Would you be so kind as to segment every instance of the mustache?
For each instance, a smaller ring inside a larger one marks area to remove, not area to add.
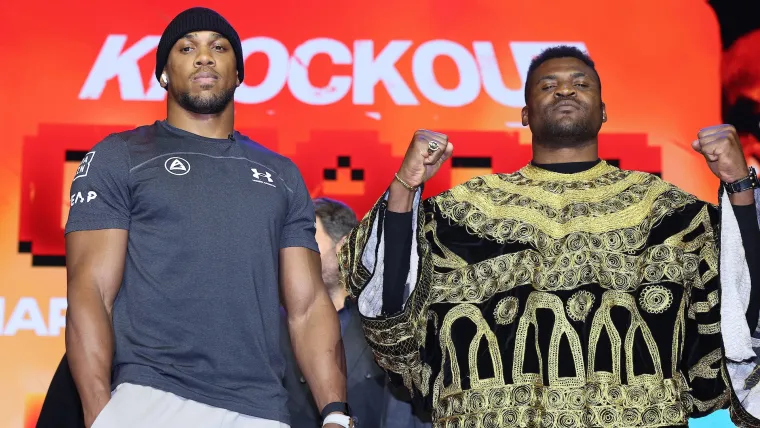
[[[581,109],[585,109],[585,106],[581,103],[575,100],[567,99],[561,99],[557,101],[556,101],[552,104],[552,108],[556,108],[564,106],[572,106]]]
[[[197,76],[202,73],[213,75],[216,79],[220,78],[220,75],[212,69],[207,67],[203,67],[201,68],[191,75],[191,79],[196,77]]]

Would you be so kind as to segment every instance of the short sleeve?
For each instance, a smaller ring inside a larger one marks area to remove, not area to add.
[[[77,231],[108,229],[121,229],[128,230],[130,225],[130,191],[129,184],[130,164],[129,155],[125,141],[116,135],[111,135],[96,145],[82,160],[73,178],[70,194],[70,210],[65,230],[66,234]]]
[[[295,247],[303,247],[314,251],[319,252],[315,237],[316,231],[316,219],[314,205],[312,200],[307,190],[303,179],[299,171],[295,165],[291,163],[287,189],[288,193],[288,211],[286,215],[286,219],[280,241],[280,248]]]

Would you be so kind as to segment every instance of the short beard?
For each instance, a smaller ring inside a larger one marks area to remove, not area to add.
[[[531,126],[531,131],[533,135],[533,141],[545,147],[560,148],[575,148],[580,147],[593,140],[597,137],[602,125],[602,121],[595,122],[589,114],[588,106],[579,104],[579,107],[585,115],[577,119],[569,121],[565,118],[558,120],[552,117],[554,105],[546,110],[542,112],[542,124],[541,128],[535,129]]]
[[[182,108],[195,114],[212,115],[222,113],[231,101],[232,103],[234,99],[235,87],[207,97],[190,95],[188,92],[180,93],[177,99],[178,103]]]
[[[546,120],[542,129],[534,131],[537,140],[541,145],[559,148],[578,147],[594,139],[598,134],[600,127],[595,127],[587,118],[586,120],[568,123]]]

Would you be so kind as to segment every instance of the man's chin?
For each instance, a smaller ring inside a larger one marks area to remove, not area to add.
[[[216,84],[214,83],[203,83],[205,84],[200,84],[196,86],[200,89],[196,92],[202,93],[214,90],[215,87],[216,89]]]
[[[581,124],[574,122],[558,122],[550,128],[550,133],[558,137],[563,138],[571,138],[581,133],[585,133],[585,130]]]
[[[198,86],[192,89],[189,93],[192,97],[199,98],[212,98],[219,95],[221,91],[213,85],[205,85],[201,86]]]

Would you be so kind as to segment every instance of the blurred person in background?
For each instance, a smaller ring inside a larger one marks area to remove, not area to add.
[[[350,298],[340,279],[337,256],[348,234],[358,223],[357,217],[350,207],[339,201],[327,198],[316,198],[314,202],[316,217],[316,239],[320,252],[323,279],[339,319],[346,358],[348,404],[360,428],[420,428],[425,427],[413,413],[409,403],[395,399],[386,385],[386,373],[374,362],[374,356],[365,339],[355,301]],[[293,428],[318,428],[320,424],[319,410],[309,389],[308,382],[301,372],[292,352],[287,329],[283,329],[281,336],[282,347],[287,363],[284,384],[288,392],[288,403]]]

